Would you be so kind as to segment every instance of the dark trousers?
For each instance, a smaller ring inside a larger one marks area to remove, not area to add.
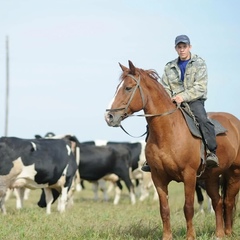
[[[214,126],[210,120],[208,119],[206,111],[204,105],[205,100],[201,99],[196,100],[191,102],[188,102],[190,108],[194,115],[196,119],[199,124],[200,130],[207,146],[207,147],[210,151],[215,153],[217,146],[216,142],[216,138]]]

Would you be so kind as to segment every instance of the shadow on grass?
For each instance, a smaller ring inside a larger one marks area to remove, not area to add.
[[[151,224],[147,225],[147,221],[146,224],[143,219],[136,224],[133,224],[128,227],[122,228],[124,227],[120,227],[117,232],[118,236],[122,236],[121,237],[117,239],[134,239],[149,240],[162,239],[162,226],[160,226],[155,224]],[[216,239],[215,236],[215,229],[212,227],[208,228],[200,229],[198,228],[196,231],[196,238],[199,240],[211,240]],[[186,228],[184,227],[179,227],[173,226],[172,231],[173,235],[173,239],[180,240],[186,240]],[[226,238],[226,239],[231,240],[235,240],[237,235],[233,233],[233,235]]]
[[[128,227],[122,228],[124,227],[120,227],[118,231],[119,236],[123,237],[120,239],[141,239],[148,240],[161,239],[162,235],[162,230],[160,226],[157,226],[152,224],[146,225],[149,223],[146,221],[142,220],[137,223],[133,224]]]

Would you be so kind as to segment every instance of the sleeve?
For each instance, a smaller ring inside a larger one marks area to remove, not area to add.
[[[160,81],[160,82],[163,86],[164,88],[167,92],[170,97],[172,97],[172,92],[169,82],[166,72],[167,66],[165,66],[163,75]]]

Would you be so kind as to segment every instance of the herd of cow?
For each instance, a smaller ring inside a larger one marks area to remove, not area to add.
[[[37,206],[46,207],[47,214],[51,213],[51,205],[55,200],[59,198],[58,205],[58,209],[61,213],[65,210],[66,204],[72,202],[73,190],[78,188],[81,179],[96,183],[100,180],[107,180],[112,182],[117,188],[114,200],[114,204],[118,204],[122,188],[121,181],[124,182],[129,192],[132,205],[136,202],[133,180],[141,181],[142,193],[142,200],[146,194],[144,191],[144,185],[147,189],[151,183],[149,173],[144,173],[139,169],[145,160],[144,149],[145,142],[127,143],[129,142],[107,142],[103,143],[87,142],[79,142],[75,136],[68,135],[60,136],[50,136],[48,134],[43,138],[38,135],[33,139],[22,139],[14,137],[0,137],[0,206],[3,213],[7,213],[4,205],[6,194],[9,188],[14,188],[15,192],[18,197],[18,209],[22,206],[24,188],[36,189],[41,187],[42,193]]]
[[[149,173],[141,172],[141,167],[145,160],[145,142],[97,142],[93,141],[85,142],[81,142],[73,135],[56,136],[50,132],[43,137],[36,135],[34,139],[22,139],[14,137],[0,137],[0,207],[2,212],[6,215],[5,200],[8,190],[14,188],[17,199],[17,208],[22,208],[23,204],[24,192],[25,188],[34,189],[43,189],[38,204],[39,207],[46,207],[47,214],[51,214],[51,204],[58,200],[58,210],[61,212],[65,211],[67,205],[73,203],[73,194],[75,190],[79,188],[81,181],[86,180],[95,184],[95,197],[97,193],[97,187],[99,183],[107,181],[111,182],[115,188],[114,204],[118,204],[120,198],[122,187],[121,181],[124,182],[129,192],[131,203],[135,204],[136,200],[133,181],[138,181],[140,192],[140,196],[139,200],[142,201],[149,195],[148,190],[153,184]],[[199,189],[197,185],[196,193]],[[105,184],[104,191],[106,191]],[[199,197],[197,194],[200,203]]]

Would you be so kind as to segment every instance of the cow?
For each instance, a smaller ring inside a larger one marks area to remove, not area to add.
[[[71,150],[69,141],[60,139],[25,139],[14,137],[0,137],[0,206],[3,213],[6,213],[4,202],[6,194],[8,188],[16,188],[17,191],[25,187],[32,189],[43,189],[42,194],[38,203],[38,207],[46,207],[47,214],[51,214],[51,205],[60,195],[60,204],[58,210],[64,213],[68,198],[70,197],[72,182],[77,170],[77,166],[74,155]]]
[[[129,192],[130,200],[132,204],[135,204],[136,202],[134,187],[130,177],[131,167],[131,154],[130,150],[124,147],[106,146],[96,146],[95,144],[79,142],[75,135],[69,138],[69,139],[76,142],[76,150],[80,148],[80,158],[78,170],[81,179],[86,180],[90,182],[96,182],[102,179],[116,183],[118,185],[122,181],[124,182]],[[119,204],[120,196],[120,191],[115,196],[113,203],[115,205]]]
[[[153,185],[150,173],[141,171],[141,167],[145,161],[145,143],[144,141],[134,142],[120,142],[112,141],[100,140],[97,140],[93,141],[83,142],[86,144],[100,146],[114,146],[116,149],[121,148],[128,148],[131,153],[131,171],[132,169],[130,176],[133,182],[136,182],[137,189],[139,190],[139,199],[140,201],[144,201],[149,195],[149,190],[153,187],[155,191],[155,187]],[[120,193],[122,189],[122,185],[119,183],[115,185],[115,192],[119,194]],[[97,184],[94,189],[95,193],[96,196],[97,193]],[[156,193],[154,193],[154,199],[153,197],[154,201],[156,197]],[[112,183],[110,186],[112,190],[113,188]],[[110,190],[106,191],[109,192]]]
[[[80,155],[79,149],[76,149],[76,144],[75,142],[70,140],[70,138],[72,135],[73,134],[68,134],[56,135],[55,133],[51,132],[47,132],[43,137],[39,134],[35,134],[35,138],[38,139],[46,138],[47,139],[63,139],[67,140],[71,142],[71,150],[75,153],[75,157],[77,165],[79,165],[79,157],[80,159],[79,153]],[[81,181],[79,175],[78,171],[76,171],[76,174],[74,180],[74,190],[81,191],[83,186],[83,181]]]
[[[16,198],[16,209],[21,209],[23,206],[23,200],[27,200],[29,199],[30,191],[32,191],[28,188],[23,187],[21,188],[16,189],[14,188],[8,189],[5,197],[5,203],[10,197],[12,193]]]
[[[197,199],[199,206],[199,211],[200,213],[204,213],[204,209],[203,205],[204,199],[203,191],[206,191],[205,182],[198,180],[197,180],[195,188],[195,192],[196,192]],[[210,213],[214,213],[214,211],[212,205],[211,199],[206,193],[208,208],[208,212]]]

